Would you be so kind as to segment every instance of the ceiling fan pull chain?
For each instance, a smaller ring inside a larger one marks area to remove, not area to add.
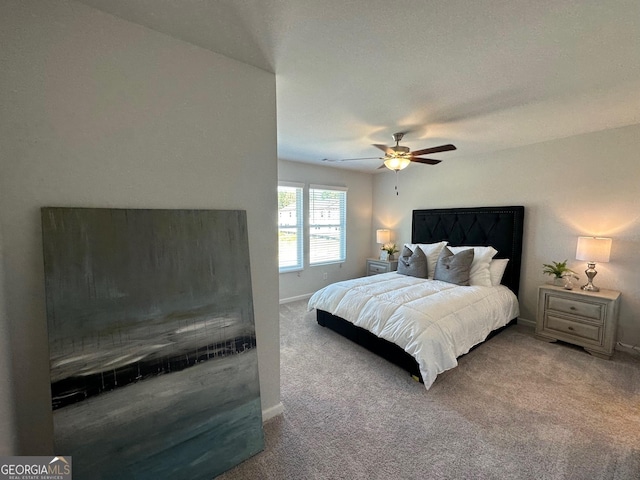
[[[399,196],[398,188],[398,184],[399,170],[395,170],[396,177],[395,186],[396,195]]]

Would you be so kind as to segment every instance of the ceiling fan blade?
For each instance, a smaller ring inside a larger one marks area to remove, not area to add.
[[[348,161],[367,160],[378,159],[381,157],[364,157],[362,158],[358,158],[338,159],[330,159],[326,158],[322,159],[322,161],[331,162],[341,162]]]
[[[380,166],[376,168],[379,169],[387,168],[385,164],[384,163]]]
[[[415,157],[411,158],[412,163],[413,162],[422,163],[424,164],[435,165],[441,162],[441,160],[430,159],[426,158],[418,158]]]
[[[451,144],[446,144],[448,145],[443,145],[424,149],[411,152],[411,156],[417,156],[429,154],[434,153],[456,150],[455,146]]]
[[[373,144],[373,146],[383,151],[387,154],[392,155],[394,152],[391,148],[385,145],[377,144]]]

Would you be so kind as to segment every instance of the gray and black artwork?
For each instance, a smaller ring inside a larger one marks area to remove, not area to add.
[[[246,215],[245,211],[64,208],[42,208],[42,221],[54,432],[56,453],[73,456],[75,478],[161,478],[210,479],[263,449],[262,423]]]

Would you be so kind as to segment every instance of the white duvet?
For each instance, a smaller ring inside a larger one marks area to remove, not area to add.
[[[466,353],[475,345],[483,341],[491,331],[505,325],[520,313],[516,296],[506,286],[458,286],[445,282],[418,278],[393,272],[334,283],[316,292],[309,300],[308,309],[321,309],[346,320],[400,346],[417,360],[426,389],[430,387],[438,374],[457,366],[457,357]]]

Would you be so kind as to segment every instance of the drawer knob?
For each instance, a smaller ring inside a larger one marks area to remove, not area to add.
[[[570,309],[571,310],[576,310],[576,307],[575,306],[571,306]]]
[[[569,325],[568,330],[573,331],[574,329],[574,328],[570,326]]]

